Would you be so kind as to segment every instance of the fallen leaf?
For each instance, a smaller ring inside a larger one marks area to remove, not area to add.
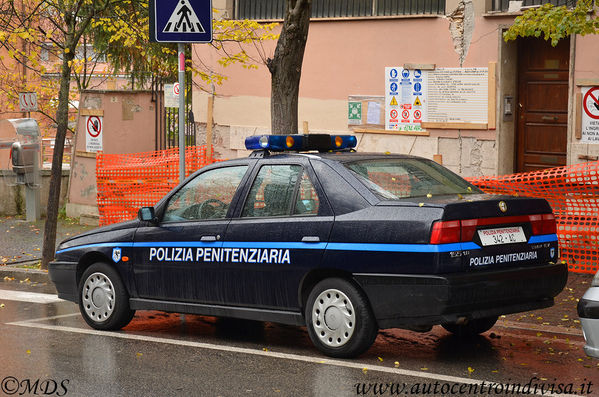
[[[397,361],[396,360],[394,364],[396,368],[399,367],[400,363]]]
[[[383,362],[383,358],[379,357],[376,358],[381,362]]]
[[[263,348],[263,351],[268,352],[268,348],[264,347],[266,348]]]
[[[428,368],[426,367],[422,367],[421,370],[426,371],[428,371]]]
[[[136,352],[136,356],[139,357],[143,356],[143,353],[138,352],[137,354]]]
[[[468,371],[470,375],[471,374],[476,370],[470,367],[468,367]]]
[[[429,192],[426,196],[427,198],[431,198],[432,196],[431,192],[430,194]]]
[[[419,203],[419,207],[423,207],[424,203]]]
[[[0,304],[0,308],[4,308],[5,306],[5,304]]]
[[[28,349],[27,351],[26,349],[26,354],[30,355],[31,353],[32,352]]]
[[[364,367],[362,370],[363,373],[366,374],[368,370],[368,368]]]

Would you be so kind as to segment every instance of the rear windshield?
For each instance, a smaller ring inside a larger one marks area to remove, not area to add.
[[[423,159],[406,159],[392,158],[390,159],[375,159],[344,163],[346,167],[355,174],[360,181],[374,193],[382,199],[389,200],[419,197],[430,195],[437,195],[482,193],[482,191],[462,178],[443,167],[432,161]]]

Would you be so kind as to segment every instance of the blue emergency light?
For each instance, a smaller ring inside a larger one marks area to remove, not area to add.
[[[349,135],[310,134],[304,135],[298,134],[293,135],[259,135],[247,137],[244,142],[247,150],[267,150],[276,152],[281,151],[308,151],[312,150],[321,151],[331,151],[347,149],[353,149],[357,144],[357,140],[355,136]]]

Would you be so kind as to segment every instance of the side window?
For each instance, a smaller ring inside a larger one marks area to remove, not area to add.
[[[272,165],[262,167],[259,172],[251,188],[242,212],[242,217],[265,217],[297,215],[308,215],[317,214],[319,209],[319,198],[308,176],[299,165]]]
[[[247,166],[234,166],[210,170],[199,175],[184,186],[174,195],[170,199],[167,205],[164,216],[163,221],[168,222],[172,222],[189,220],[220,219],[225,217],[232,200],[239,185],[247,169]]]
[[[319,199],[317,195],[316,191],[309,178],[305,171],[302,175],[300,182],[299,189],[294,211],[294,214],[301,215],[314,215],[318,214],[319,206]]]

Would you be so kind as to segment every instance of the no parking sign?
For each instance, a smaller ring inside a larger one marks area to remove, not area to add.
[[[103,122],[103,117],[97,116],[87,116],[85,124],[86,136],[86,152],[95,152],[103,150],[102,140]]]

